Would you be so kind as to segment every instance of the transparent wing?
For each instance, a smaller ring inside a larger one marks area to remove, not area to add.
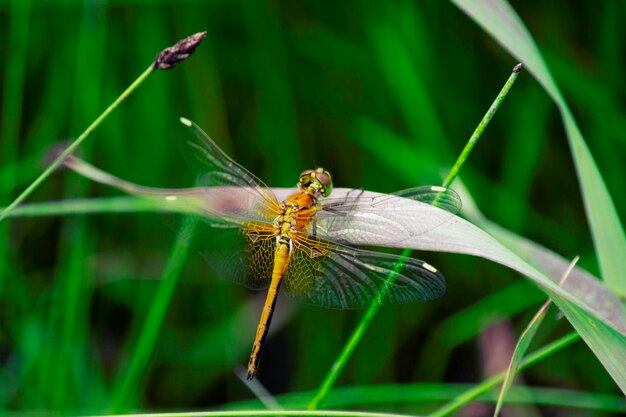
[[[440,186],[420,186],[398,191],[390,195],[421,202],[444,210],[454,215],[459,213],[462,207],[462,202],[460,197],[454,190]]]
[[[225,202],[220,207],[206,210],[208,215],[223,220],[236,222],[249,221],[270,221],[277,215],[280,210],[279,204],[275,196],[265,184],[251,173],[233,160],[220,149],[211,138],[194,123],[182,117],[181,122],[190,129],[193,134],[187,141],[187,146],[183,150],[202,172],[198,179],[199,185],[206,188],[207,198]]]
[[[301,236],[294,240],[295,248],[289,266],[283,279],[283,292],[300,302],[339,309],[363,308],[372,304],[381,288],[388,285],[388,289],[382,299],[382,304],[398,304],[429,300],[442,296],[445,291],[445,280],[442,274],[425,262],[411,258],[362,250],[318,240],[314,238]],[[394,268],[399,263],[404,263],[399,273],[395,273]],[[387,284],[389,277],[392,273],[396,276],[392,284]]]
[[[367,196],[356,190],[341,198],[330,198],[321,200],[314,220],[306,231],[313,236],[346,244],[381,246],[392,246],[410,238],[429,232],[452,218],[461,208],[461,200],[457,193],[450,189],[436,186],[423,186],[400,191],[393,194],[380,194],[373,196]]]
[[[266,289],[270,284],[275,246],[275,233],[271,224],[257,223],[251,223],[243,228],[224,223],[222,227],[217,227],[213,221],[201,235],[196,237],[194,246],[203,246],[199,251],[209,266],[222,278],[254,290]]]

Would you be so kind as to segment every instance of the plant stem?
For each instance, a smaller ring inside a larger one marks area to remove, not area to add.
[[[74,142],[73,142],[60,154],[36,180],[32,183],[8,206],[4,209],[0,215],[0,223],[4,220],[14,208],[22,202],[53,172],[62,164],[64,160],[78,148],[81,144],[101,123],[110,113],[118,107],[120,103],[130,95],[153,71],[153,63],[105,110]]]
[[[449,187],[457,176],[464,163],[493,117],[506,97],[517,78],[522,67],[520,63],[514,67],[514,68],[509,78],[492,104],[476,128],[445,180],[443,184],[444,187]]]
[[[321,384],[316,393],[307,406],[307,409],[312,410],[318,409],[322,405],[340,374],[360,341],[376,315],[381,305],[381,301],[386,293],[389,286],[393,284],[396,275],[402,268],[405,262],[401,261],[395,265],[392,273],[388,278],[385,285],[380,289],[375,301],[370,306],[347,341],[335,362]],[[444,187],[449,187],[458,174],[465,161],[510,90],[521,69],[521,64],[517,64],[509,78],[473,133],[444,183]],[[400,255],[407,258],[411,253],[411,249],[404,249]],[[433,204],[436,205],[436,199]]]
[[[447,416],[459,409],[469,402],[475,399],[503,382],[506,376],[506,371],[489,378],[476,386],[457,397],[449,403],[428,415],[428,417],[442,417]],[[520,364],[518,370],[522,370],[540,361],[562,349],[568,346],[572,343],[580,338],[578,333],[574,331],[539,349],[526,357]]]
[[[411,417],[405,414],[382,413],[353,411],[328,411],[284,410],[279,411],[271,410],[247,410],[241,411],[237,411],[207,411],[185,412],[134,414],[127,414],[115,416],[111,415],[102,417],[252,417],[265,416],[269,417],[282,416],[291,416],[300,417],[304,416],[335,417]]]

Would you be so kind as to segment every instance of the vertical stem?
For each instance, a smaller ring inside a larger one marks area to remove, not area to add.
[[[503,372],[484,381],[480,384],[470,389],[457,397],[447,404],[427,416],[429,417],[445,417],[456,411],[466,404],[500,384],[506,378],[506,373]],[[561,350],[580,338],[579,334],[574,331],[539,349],[526,357],[519,366],[519,370],[523,370]]]
[[[519,64],[514,67],[514,68],[509,78],[473,133],[467,143],[445,180],[443,184],[444,187],[449,187],[457,176],[462,166],[478,141],[486,128],[504,100],[517,78],[523,65]]]
[[[385,286],[380,289],[375,301],[368,309],[344,346],[338,357],[308,405],[306,409],[313,410],[317,409],[322,405],[340,374],[360,341],[376,315],[389,286],[393,284],[396,275],[402,269],[404,262],[400,261],[395,265],[392,273],[388,278]],[[460,169],[508,93],[516,79],[521,69],[521,64],[517,64],[514,68],[509,78],[473,133],[444,183],[445,188],[449,186],[457,176]],[[411,249],[404,249],[400,255],[407,258],[411,253]],[[432,204],[437,205],[437,200]]]
[[[126,99],[153,71],[153,66],[152,63],[111,105],[71,144],[66,148],[64,152],[60,154],[36,180],[32,183],[8,206],[4,209],[0,215],[0,221],[1,223],[15,207],[22,202],[53,172],[62,164],[64,160],[78,148],[81,144],[101,123],[110,113],[118,107],[120,103]]]

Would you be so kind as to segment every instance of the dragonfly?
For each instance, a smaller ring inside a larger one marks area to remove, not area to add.
[[[228,156],[209,136],[190,120],[181,117],[181,122],[193,132],[192,139],[188,141],[191,157],[199,162],[203,172],[198,181],[200,186],[210,192],[211,198],[222,202],[221,206],[204,209],[203,217],[212,227],[212,241],[204,243],[211,248],[203,253],[208,263],[221,277],[254,290],[268,289],[252,348],[247,369],[247,380],[253,379],[257,372],[279,293],[284,293],[297,301],[335,309],[365,308],[373,303],[398,304],[435,299],[445,293],[445,280],[440,271],[426,262],[412,258],[358,248],[355,243],[376,246],[392,243],[396,246],[416,233],[427,233],[460,210],[461,200],[455,192],[444,187],[432,186],[412,188],[394,193],[370,196],[358,189],[332,199],[333,185],[331,173],[320,167],[303,171],[299,176],[296,188],[283,202],[259,179]],[[437,206],[450,214],[435,222],[420,223],[420,219],[406,219],[404,207],[416,201]],[[402,222],[415,222],[409,233]]]

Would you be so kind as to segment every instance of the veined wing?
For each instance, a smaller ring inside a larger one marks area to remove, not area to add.
[[[259,179],[224,153],[207,134],[194,123],[182,117],[181,121],[194,135],[186,142],[189,146],[184,149],[194,162],[198,163],[203,173],[198,179],[199,185],[206,188],[207,198],[223,203],[216,207],[212,205],[212,209],[205,208],[205,213],[210,217],[225,221],[239,223],[250,221],[271,221],[280,211],[279,203],[274,195],[266,185]]]
[[[391,194],[380,194],[373,196],[367,196],[357,190],[348,194],[342,198],[330,198],[321,200],[313,221],[306,233],[328,240],[348,244],[380,246],[396,246],[404,240],[429,232],[452,218],[461,208],[461,200],[457,193],[450,189],[438,186],[423,186],[404,190]]]
[[[232,225],[228,227],[212,227],[210,232],[202,234],[202,245],[207,249],[199,251],[210,267],[222,278],[254,290],[266,289],[269,285],[273,266],[276,237],[272,224],[260,223],[251,223],[243,227]]]
[[[442,296],[445,292],[445,280],[442,274],[425,262],[416,259],[358,249],[319,240],[315,238],[299,235],[294,240],[295,249],[292,255],[289,266],[283,279],[283,292],[301,302],[337,309],[365,308],[374,302],[381,289],[386,286],[387,290],[381,300],[383,304],[398,304],[429,300]],[[395,273],[394,269],[399,262],[404,266]],[[391,275],[396,276],[392,283],[388,281]]]

